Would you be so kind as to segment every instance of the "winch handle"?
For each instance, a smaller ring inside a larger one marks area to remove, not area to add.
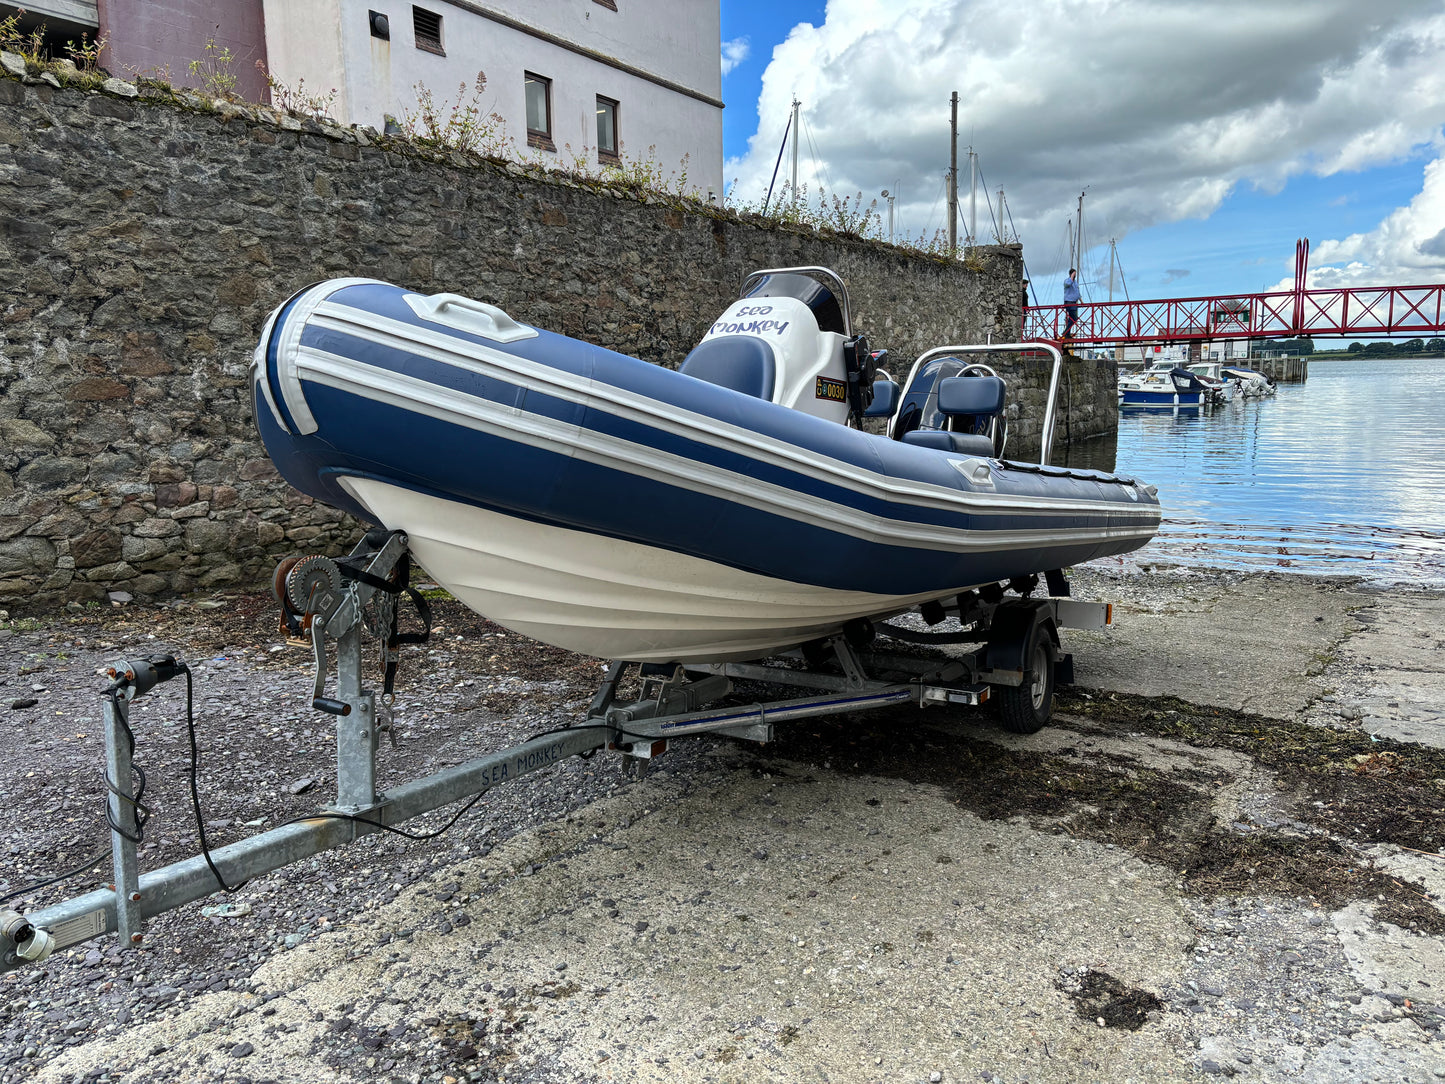
[[[411,309],[423,319],[505,343],[536,336],[537,330],[520,324],[499,307],[453,293],[443,293],[426,296],[409,294],[404,298]]]

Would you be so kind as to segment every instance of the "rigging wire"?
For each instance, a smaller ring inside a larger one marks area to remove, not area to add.
[[[1022,261],[1023,275],[1031,288],[1033,285],[1033,277],[1029,269],[1026,258]],[[1011,209],[1005,208],[1007,214],[1009,227],[1011,228],[1015,237],[1020,236],[1016,226],[1013,221]],[[1037,289],[1035,288],[1031,290],[1033,298],[1033,305],[1039,305]]]
[[[818,153],[813,137],[812,130],[804,115],[800,113],[799,120],[801,129],[806,140],[812,159],[814,179],[817,179],[820,171],[822,175],[822,183],[828,189],[832,189],[832,181],[825,162]],[[820,188],[820,200],[822,192]]]
[[[1082,213],[1080,213],[1078,229],[1079,241],[1079,248],[1076,266],[1079,272],[1079,283],[1081,290],[1085,295],[1085,303],[1093,303],[1092,290],[1093,281],[1087,277],[1086,259],[1090,246],[1089,235],[1086,230]]]
[[[926,246],[928,231],[931,227],[941,199],[947,184],[947,176],[946,172],[941,180],[922,234],[919,239],[921,246]]]
[[[984,188],[985,203],[990,215],[990,220],[993,226],[994,235],[998,243],[1003,243],[999,219],[994,211],[989,192],[989,188],[980,163],[977,167],[979,181],[983,184]]]

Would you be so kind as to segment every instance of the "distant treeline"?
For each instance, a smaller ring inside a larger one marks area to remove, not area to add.
[[[1349,347],[1350,353],[1363,357],[1391,356],[1405,354],[1421,354],[1436,355],[1445,354],[1445,339],[1437,337],[1426,340],[1417,338],[1398,343],[1387,341],[1380,341],[1368,343],[1352,342]]]
[[[1445,355],[1445,338],[1436,337],[1429,340],[1417,338],[1401,342],[1381,341],[1367,343],[1355,341],[1346,349],[1322,351],[1326,353],[1345,353],[1360,357],[1387,357],[1400,355],[1417,354],[1434,356]],[[1289,340],[1271,340],[1261,343],[1259,348],[1260,352],[1277,353],[1289,356],[1307,356],[1315,353],[1316,349],[1312,339],[1303,337]]]

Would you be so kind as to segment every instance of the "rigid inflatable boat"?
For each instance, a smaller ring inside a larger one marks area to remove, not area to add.
[[[283,478],[303,492],[370,522],[405,532],[413,556],[438,583],[484,617],[537,640],[602,658],[646,662],[714,662],[762,657],[834,634],[856,619],[886,617],[970,590],[1140,548],[1157,532],[1161,512],[1154,488],[1115,474],[1002,459],[1003,383],[989,369],[943,354],[917,364],[902,396],[852,327],[845,287],[825,268],[757,272],[677,371],[518,322],[494,306],[452,294],[426,296],[375,280],[339,279],[315,285],[287,301],[268,320],[252,364],[255,410],[262,440]],[[862,431],[861,417],[895,415],[888,434]]]

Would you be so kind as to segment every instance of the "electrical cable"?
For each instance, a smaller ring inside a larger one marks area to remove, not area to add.
[[[474,795],[446,824],[432,832],[424,833],[414,833],[359,815],[334,812],[320,812],[296,817],[282,823],[279,827],[307,820],[320,819],[344,820],[369,826],[414,840],[423,841],[436,838],[447,831],[478,801],[489,792],[485,790]],[[527,737],[522,744],[553,734],[575,732],[580,730],[599,729],[611,731],[619,736],[636,740],[658,740],[657,736],[637,734],[611,724],[593,723],[565,726],[537,732]]]
[[[227,883],[213,860],[206,834],[198,790],[199,753],[195,727],[192,671],[183,663],[177,663],[177,672],[184,673],[187,680],[187,728],[190,750],[188,781],[203,858],[222,890],[232,894],[246,885],[245,881],[233,886]],[[277,827],[317,819],[344,820],[366,825],[417,841],[433,840],[447,831],[489,791],[483,790],[476,794],[441,827],[432,832],[415,833],[359,815],[330,812],[311,813],[282,822]],[[139,779],[135,797],[127,796],[105,775],[105,781],[108,791],[135,806],[137,810],[137,832],[133,835],[116,823],[111,814],[107,801],[106,818],[111,828],[133,843],[140,844],[142,837],[142,830],[152,811],[139,800],[145,788],[145,774],[138,765],[132,764]],[[1,904],[63,880],[90,869],[103,860],[111,851],[107,847],[75,868],[12,891],[0,897]],[[639,741],[656,741],[658,736],[639,734],[608,723],[589,723],[555,728],[532,733],[523,743],[554,734],[597,729],[610,731],[621,737]],[[135,746],[134,735],[123,714],[118,711],[117,715],[127,739],[133,757]],[[125,683],[121,680],[112,685],[103,695],[114,701],[116,691]]]
[[[112,830],[136,845],[141,843],[145,826],[153,811],[141,801],[147,785],[145,771],[132,761],[132,770],[137,778],[134,796],[125,794],[105,771],[101,772],[103,782],[108,793],[133,806],[135,810],[136,830],[134,834],[117,823],[107,800],[105,804],[105,819]],[[109,847],[98,852],[80,866],[0,896],[1,903],[69,878],[94,867],[112,852]],[[116,715],[129,746],[130,754],[134,757],[135,739],[124,713],[116,703],[116,693],[125,683],[122,678],[103,691],[102,696],[116,706]]]
[[[199,800],[197,781],[199,757],[193,710],[193,680],[191,670],[183,663],[177,663],[177,670],[185,674],[187,685],[186,713],[190,750],[189,784],[198,835],[203,857],[221,889],[229,893],[235,893],[248,882],[243,881],[234,886],[229,885],[222,876],[212,857],[206,836],[203,816]]]
[[[281,823],[278,828],[308,820],[322,819],[343,820],[367,825],[414,840],[423,841],[435,838],[449,830],[464,813],[468,810],[489,791],[484,790],[474,795],[445,825],[433,832],[427,833],[414,833],[358,815],[324,811],[296,817]]]
[[[112,813],[108,800],[106,804],[106,820],[112,830],[139,847],[142,841],[144,829],[151,816],[151,811],[141,800],[146,789],[147,777],[140,765],[134,762],[135,739],[124,710],[117,701],[116,693],[124,684],[124,679],[119,679],[101,694],[114,705],[115,716],[128,743],[132,771],[138,780],[134,795],[126,795],[106,772],[101,772],[107,791],[122,801],[134,807],[136,826],[134,834],[119,824]]]
[[[110,853],[110,849],[106,848],[98,853],[83,864],[73,869],[0,896],[0,903],[4,903],[35,890],[46,887],[90,869],[102,861]]]
[[[207,865],[223,890],[231,894],[246,885],[245,881],[233,886],[227,884],[212,857],[205,831],[197,785],[199,756],[193,709],[193,675],[185,663],[177,663],[177,671],[185,673],[187,681],[187,727],[190,749],[189,784],[202,854]],[[288,819],[276,827],[317,819],[344,820],[369,826],[417,841],[434,839],[445,833],[489,791],[483,790],[474,795],[444,825],[432,832],[415,833],[359,815],[334,812],[319,812]],[[606,730],[634,741],[657,741],[659,736],[639,734],[609,723],[589,723],[559,727],[532,733],[523,743],[554,734],[575,732],[581,730]],[[108,847],[73,869],[13,891],[0,897],[2,903],[63,880],[92,868],[111,852]],[[144,773],[138,766],[132,765],[141,779],[135,798],[124,795],[106,778],[107,790],[136,805],[139,830],[150,817],[151,811],[138,801],[144,789]],[[107,820],[115,831],[136,844],[142,839],[139,831],[133,837],[113,821],[107,803]],[[133,733],[122,715],[118,715],[133,752],[135,745]],[[119,681],[104,694],[113,699],[115,692],[123,683]]]

